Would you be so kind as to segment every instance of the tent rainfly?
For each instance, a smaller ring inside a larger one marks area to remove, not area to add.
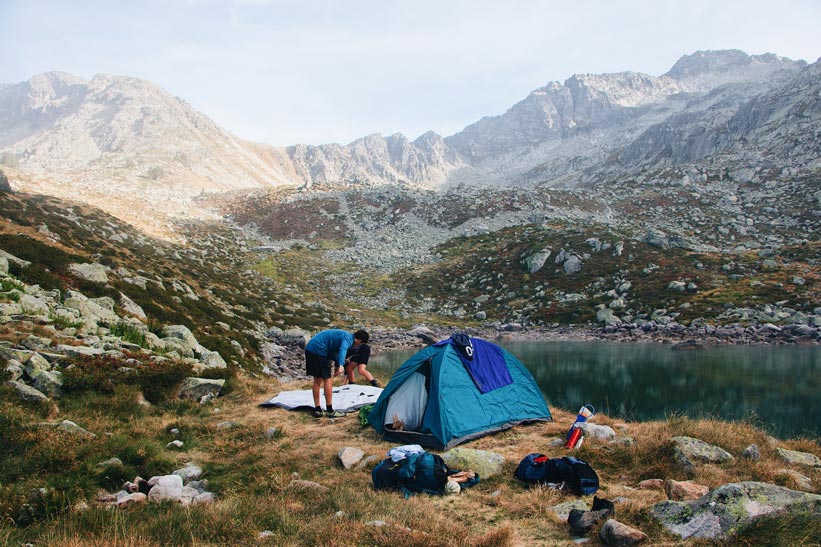
[[[489,342],[457,333],[450,338],[423,349],[403,363],[383,390],[368,417],[368,421],[386,440],[407,444],[416,444],[435,449],[448,449],[461,443],[523,423],[539,421],[552,421],[550,412],[539,388],[533,377],[523,364],[510,352]]]

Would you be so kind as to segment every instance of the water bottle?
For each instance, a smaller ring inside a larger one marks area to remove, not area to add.
[[[567,434],[565,448],[576,448],[580,447],[583,440],[582,429],[578,426],[594,415],[596,409],[590,404],[585,404],[580,408],[575,421],[571,426]]]

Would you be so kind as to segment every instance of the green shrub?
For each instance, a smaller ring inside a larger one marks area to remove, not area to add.
[[[113,335],[118,337],[127,342],[139,345],[140,347],[147,348],[148,346],[144,332],[134,325],[129,323],[120,322],[110,327],[110,333]]]
[[[54,327],[61,329],[72,328],[81,328],[85,323],[81,320],[73,320],[65,316],[55,315],[51,315],[50,318]]]

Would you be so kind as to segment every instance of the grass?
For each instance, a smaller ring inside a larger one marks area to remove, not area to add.
[[[56,405],[29,406],[18,402],[5,391],[0,399],[0,544],[31,543],[61,546],[256,545],[358,545],[459,546],[574,545],[565,525],[548,508],[574,498],[549,489],[527,488],[513,478],[513,469],[526,454],[537,451],[556,457],[567,451],[547,447],[546,440],[564,435],[575,414],[553,407],[554,423],[522,426],[474,441],[466,447],[493,451],[506,457],[503,474],[485,479],[458,497],[417,496],[406,500],[399,493],[372,490],[369,469],[344,470],[335,456],[342,447],[355,446],[380,459],[391,445],[380,440],[370,427],[362,427],[353,415],[333,422],[315,420],[306,413],[262,408],[256,405],[281,389],[308,388],[308,383],[281,384],[274,380],[237,376],[231,393],[205,406],[166,398],[146,407],[137,404],[133,384],[120,383],[110,370],[116,388],[101,391],[70,389]],[[636,442],[625,446],[588,441],[576,454],[592,464],[601,478],[600,497],[627,499],[617,505],[617,519],[648,533],[652,545],[679,545],[645,515],[645,508],[666,498],[661,491],[635,489],[639,481],[649,478],[689,478],[673,461],[669,437],[687,434],[719,445],[736,455],[753,442],[761,448],[761,461],[738,458],[727,465],[698,467],[693,480],[711,487],[744,480],[778,483],[782,467],[772,440],[752,423],[727,423],[711,419],[695,420],[675,415],[661,421],[643,423],[621,422],[599,414],[595,422],[612,426]],[[140,505],[127,510],[106,510],[94,502],[99,490],[115,491],[124,480],[172,472],[191,460],[199,464],[218,501],[211,505],[184,507],[168,503]],[[778,545],[813,545],[821,531],[820,523],[794,515],[761,521],[740,533],[737,542],[752,546],[764,538]],[[32,428],[30,423],[70,419],[98,436],[92,438],[78,437],[51,429]],[[817,443],[807,438],[779,443],[786,448],[821,453]],[[329,489],[327,494],[291,486],[295,478],[319,483]],[[165,448],[175,427],[185,447],[181,452]],[[99,467],[99,463],[116,455],[124,466]],[[239,425],[229,429],[217,428],[217,424],[231,420]],[[273,426],[279,433],[270,437],[264,433]],[[819,473],[810,473],[818,486]],[[698,545],[720,545],[703,541]]]

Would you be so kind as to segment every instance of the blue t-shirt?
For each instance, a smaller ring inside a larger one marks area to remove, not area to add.
[[[349,347],[353,345],[354,339],[353,334],[341,329],[330,329],[321,331],[311,338],[306,347],[306,351],[322,356],[335,361],[339,366],[344,363],[346,354]]]

